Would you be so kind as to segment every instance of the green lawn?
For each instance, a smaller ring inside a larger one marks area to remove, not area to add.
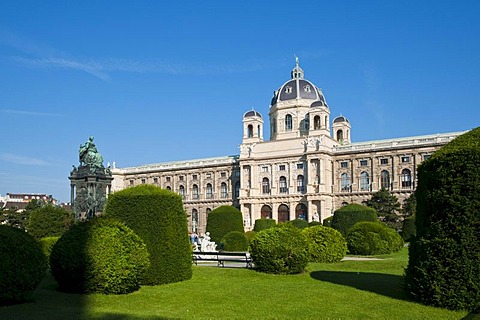
[[[381,261],[346,261],[334,264],[310,264],[306,273],[298,275],[281,276],[264,274],[243,268],[226,268],[194,266],[193,278],[189,281],[154,287],[144,287],[139,291],[132,294],[119,296],[95,295],[86,296],[60,293],[55,291],[56,284],[51,277],[46,277],[35,294],[36,302],[26,304],[0,308],[0,319],[149,319],[405,319],[473,319],[474,315],[463,312],[455,312],[421,305],[407,300],[402,289],[402,274],[407,262],[407,249],[399,253],[383,256]]]

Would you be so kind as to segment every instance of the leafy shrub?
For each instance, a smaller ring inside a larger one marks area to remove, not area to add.
[[[140,280],[149,264],[147,248],[143,241],[133,231],[120,221],[103,217],[92,219],[75,225],[59,239],[53,248],[50,257],[50,262],[52,274],[58,283],[60,291],[80,293],[91,293],[120,294],[129,293],[139,289],[140,285]]]
[[[308,221],[308,226],[310,227],[320,225],[322,225],[322,223],[318,221],[310,221],[309,223]]]
[[[358,222],[363,221],[378,221],[377,213],[376,213],[375,209],[362,205],[352,203],[354,204],[349,204],[335,211],[332,219],[331,226],[335,229],[339,231],[345,236],[350,228]]]
[[[7,305],[19,303],[30,300],[33,296],[33,292],[44,276],[47,266],[45,257],[42,252],[38,243],[33,237],[22,230],[10,226],[0,225],[0,305]]]
[[[247,251],[248,249],[248,245],[249,245],[247,237],[244,232],[235,231],[231,231],[222,238],[223,248],[224,251]]]
[[[305,228],[302,232],[306,237],[309,243],[309,261],[314,262],[318,262],[331,263],[338,262],[347,254],[347,242],[340,232],[332,228],[319,225]]]
[[[276,220],[272,219],[261,218],[263,219],[259,219],[255,220],[255,223],[253,231],[258,232],[263,230],[268,229],[275,226],[276,224]]]
[[[28,224],[28,233],[38,239],[46,237],[59,237],[67,230],[70,223],[71,216],[63,207],[58,207],[48,204],[32,211],[29,217]]]
[[[358,222],[351,228],[347,234],[347,241],[349,252],[353,254],[362,255],[368,255],[385,254],[395,252],[401,249],[404,243],[400,235],[393,229],[380,222]]]
[[[480,169],[480,128],[476,128],[456,138],[436,152],[418,167],[418,186],[415,193],[417,205],[416,210],[416,237],[410,242],[409,253],[409,263],[406,270],[406,287],[415,300],[426,304],[451,309],[463,309],[472,311],[480,308]]]
[[[251,241],[252,241],[256,234],[256,232],[252,230],[253,231],[249,231],[245,232],[245,234],[247,238],[249,244],[250,246]]]
[[[60,237],[46,237],[44,238],[38,239],[38,243],[39,243],[43,253],[44,253],[45,256],[47,261],[49,261],[49,260],[53,246],[54,246]]]
[[[308,222],[306,220],[302,219],[293,219],[295,220],[288,221],[287,224],[289,224],[300,229],[304,229],[308,227]]]
[[[330,227],[332,227],[332,224],[333,216],[331,216],[329,217],[324,219],[323,222],[323,226]]]
[[[210,233],[211,241],[215,242],[220,243],[223,237],[227,234],[232,231],[236,231],[244,233],[244,229],[242,215],[241,211],[236,208],[232,206],[221,206],[211,211],[208,215],[207,220],[206,230]]]
[[[281,226],[263,230],[257,233],[250,246],[252,259],[255,266],[259,271],[267,273],[284,274],[293,274],[303,272],[308,262],[308,244],[307,240],[300,229],[285,224]]]
[[[404,240],[404,241],[409,242],[414,238],[416,234],[415,221],[415,215],[413,215],[408,217],[403,220],[401,235]]]
[[[192,277],[191,246],[188,233],[187,217],[183,207],[181,196],[171,191],[150,185],[141,185],[122,190],[114,193],[109,196],[104,212],[105,215],[119,219],[132,229],[146,243],[150,256],[150,266],[143,278],[141,284],[154,285],[169,283],[187,280]]]

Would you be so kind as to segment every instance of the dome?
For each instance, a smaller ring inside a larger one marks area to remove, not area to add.
[[[252,110],[247,112],[246,112],[243,117],[245,118],[250,117],[254,117],[254,116],[262,118],[261,114],[258,112],[254,110]]]
[[[279,102],[291,100],[300,99],[312,100],[313,103],[320,102],[320,104],[312,105],[310,107],[326,106],[328,107],[326,103],[325,98],[321,90],[311,82],[308,80],[304,79],[304,74],[303,70],[299,67],[297,58],[295,67],[291,73],[291,79],[284,84],[279,89],[275,91],[271,103],[273,105]]]
[[[345,117],[341,115],[341,116],[336,117],[333,121],[333,123],[348,122],[349,124],[349,120]]]

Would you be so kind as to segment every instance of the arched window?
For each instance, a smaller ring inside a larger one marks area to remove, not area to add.
[[[301,203],[296,206],[295,215],[297,220],[298,219],[307,220],[307,207],[305,204]]]
[[[289,213],[289,208],[287,205],[283,204],[281,204],[278,208],[278,221],[279,223],[286,222],[290,220]]]
[[[348,202],[342,202],[341,206],[343,207],[348,205]]]
[[[197,231],[198,221],[199,223],[198,217],[198,213],[197,209],[192,209],[192,231],[195,232]]]
[[[221,198],[227,198],[228,195],[227,186],[225,182],[222,182],[221,185]]]
[[[259,124],[257,127],[257,137],[259,137],[260,139],[261,135],[261,128]]]
[[[252,125],[248,125],[247,136],[248,138],[252,138],[253,136],[253,127]]]
[[[304,181],[304,176],[302,175],[298,175],[297,178],[297,191],[301,193],[303,193],[305,192]]]
[[[207,199],[211,199],[213,196],[213,191],[212,184],[208,183],[206,186],[206,197]]]
[[[310,127],[310,115],[308,114],[305,115],[304,125],[304,129],[305,131],[309,131]]]
[[[194,184],[192,187],[192,199],[198,199],[199,197],[199,192],[198,185]]]
[[[321,125],[320,120],[320,115],[319,117],[318,115],[314,117],[314,130],[316,130],[320,129]]]
[[[285,131],[292,131],[293,126],[293,122],[292,117],[290,114],[287,114],[285,117]]]
[[[382,170],[381,173],[381,189],[391,190],[390,189],[390,179],[389,172],[386,170]]]
[[[265,194],[269,194],[270,192],[270,186],[269,179],[265,177],[264,179],[263,177],[262,184],[262,193]]]
[[[279,180],[279,192],[282,193],[287,193],[287,182],[286,177],[282,176],[281,176]]]
[[[270,219],[272,218],[272,209],[271,207],[267,205],[263,205],[261,209],[261,218]]]
[[[167,186],[166,189],[171,191],[171,187],[169,186]]]
[[[411,171],[408,169],[403,169],[401,173],[401,182],[402,188],[408,189],[412,187]]]
[[[235,184],[234,189],[235,187],[234,193],[235,191],[235,198],[238,198],[240,193],[240,181],[236,181]]]
[[[183,185],[180,185],[179,188],[179,195],[181,195],[182,199],[185,199],[185,189]]]
[[[344,137],[343,139],[343,132],[342,130],[338,130],[337,133],[337,139],[335,140],[339,141],[343,141]]]
[[[350,187],[351,183],[349,174],[345,173],[344,172],[341,176],[341,191],[346,192],[350,191]]]
[[[360,190],[363,191],[368,191],[369,189],[370,182],[369,178],[369,174],[365,171],[360,174]]]

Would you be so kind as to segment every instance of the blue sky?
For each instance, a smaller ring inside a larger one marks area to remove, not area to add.
[[[255,107],[268,123],[269,103],[273,92],[288,80],[295,64],[294,55],[298,56],[306,78],[323,89],[333,117],[343,114],[351,121],[353,142],[467,130],[478,126],[480,117],[480,1],[171,1],[6,1],[0,1],[0,194],[30,192],[51,194],[62,201],[69,201],[69,173],[72,165],[78,165],[78,147],[92,135],[106,163],[115,161],[118,167],[237,154],[242,135],[242,114]],[[269,128],[266,124],[264,134],[268,137]]]

